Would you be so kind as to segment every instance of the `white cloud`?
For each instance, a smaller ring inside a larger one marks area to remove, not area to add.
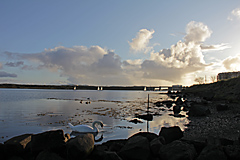
[[[229,57],[224,60],[223,61],[222,63],[226,69],[226,70],[231,71],[239,71],[240,69],[240,54],[237,55],[233,57],[229,56],[231,57]]]
[[[240,8],[235,8],[237,9],[232,10],[231,14],[228,16],[228,20],[233,21],[235,19],[240,19]]]
[[[211,36],[212,32],[208,27],[209,26],[202,24],[204,23],[192,21],[191,22],[187,24],[186,32],[186,36],[184,38],[186,43],[190,42],[199,43],[203,42],[208,38]]]
[[[134,38],[133,37],[132,42],[128,42],[130,46],[130,49],[133,51],[139,52],[140,51],[144,51],[144,53],[148,52],[151,48],[152,47],[148,47],[149,41],[152,37],[152,36],[155,31],[153,30],[141,29],[137,34],[136,38]]]

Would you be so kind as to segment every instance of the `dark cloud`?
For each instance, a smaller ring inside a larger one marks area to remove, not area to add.
[[[22,61],[19,61],[15,62],[7,62],[5,65],[9,67],[18,67],[24,65],[24,62]]]
[[[18,76],[15,74],[13,74],[2,71],[0,71],[0,77],[9,77],[16,78]]]

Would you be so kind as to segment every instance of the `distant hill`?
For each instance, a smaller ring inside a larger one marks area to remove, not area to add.
[[[199,96],[206,98],[204,99],[213,100],[226,100],[230,102],[234,102],[239,103],[240,101],[240,77],[236,78],[233,78],[228,80],[224,80],[209,84],[195,85],[192,86],[183,91],[185,93],[192,93]]]

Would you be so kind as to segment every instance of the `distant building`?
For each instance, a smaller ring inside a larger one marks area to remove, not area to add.
[[[236,78],[240,76],[240,71],[236,72],[227,72],[219,73],[217,77],[217,81],[225,80],[233,78]]]

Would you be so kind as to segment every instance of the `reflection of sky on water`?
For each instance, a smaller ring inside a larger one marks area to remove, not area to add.
[[[158,94],[147,92],[125,91],[75,91],[41,90],[14,90],[0,89],[0,142],[3,142],[14,136],[27,133],[37,133],[54,129],[62,129],[67,133],[71,133],[70,129],[67,125],[68,121],[74,124],[86,124],[91,125],[92,122],[96,120],[101,120],[104,124],[104,128],[100,130],[99,136],[103,135],[104,138],[102,142],[113,139],[121,139],[126,138],[140,131],[147,131],[147,122],[144,120],[140,120],[144,123],[133,124],[128,121],[132,119],[136,113],[141,114],[146,113],[147,103],[147,94],[150,94],[150,102],[154,102],[164,99],[168,99],[166,95]],[[164,111],[150,103],[150,111],[154,113],[158,112],[162,116],[154,116],[154,120],[149,122],[149,131],[158,134],[161,127],[166,126],[179,126],[183,131],[186,127],[183,125],[188,124],[188,119],[185,117],[181,118],[177,118],[168,115],[172,113],[167,107]],[[89,96],[91,104],[85,104]],[[80,100],[84,100],[81,105]]]

